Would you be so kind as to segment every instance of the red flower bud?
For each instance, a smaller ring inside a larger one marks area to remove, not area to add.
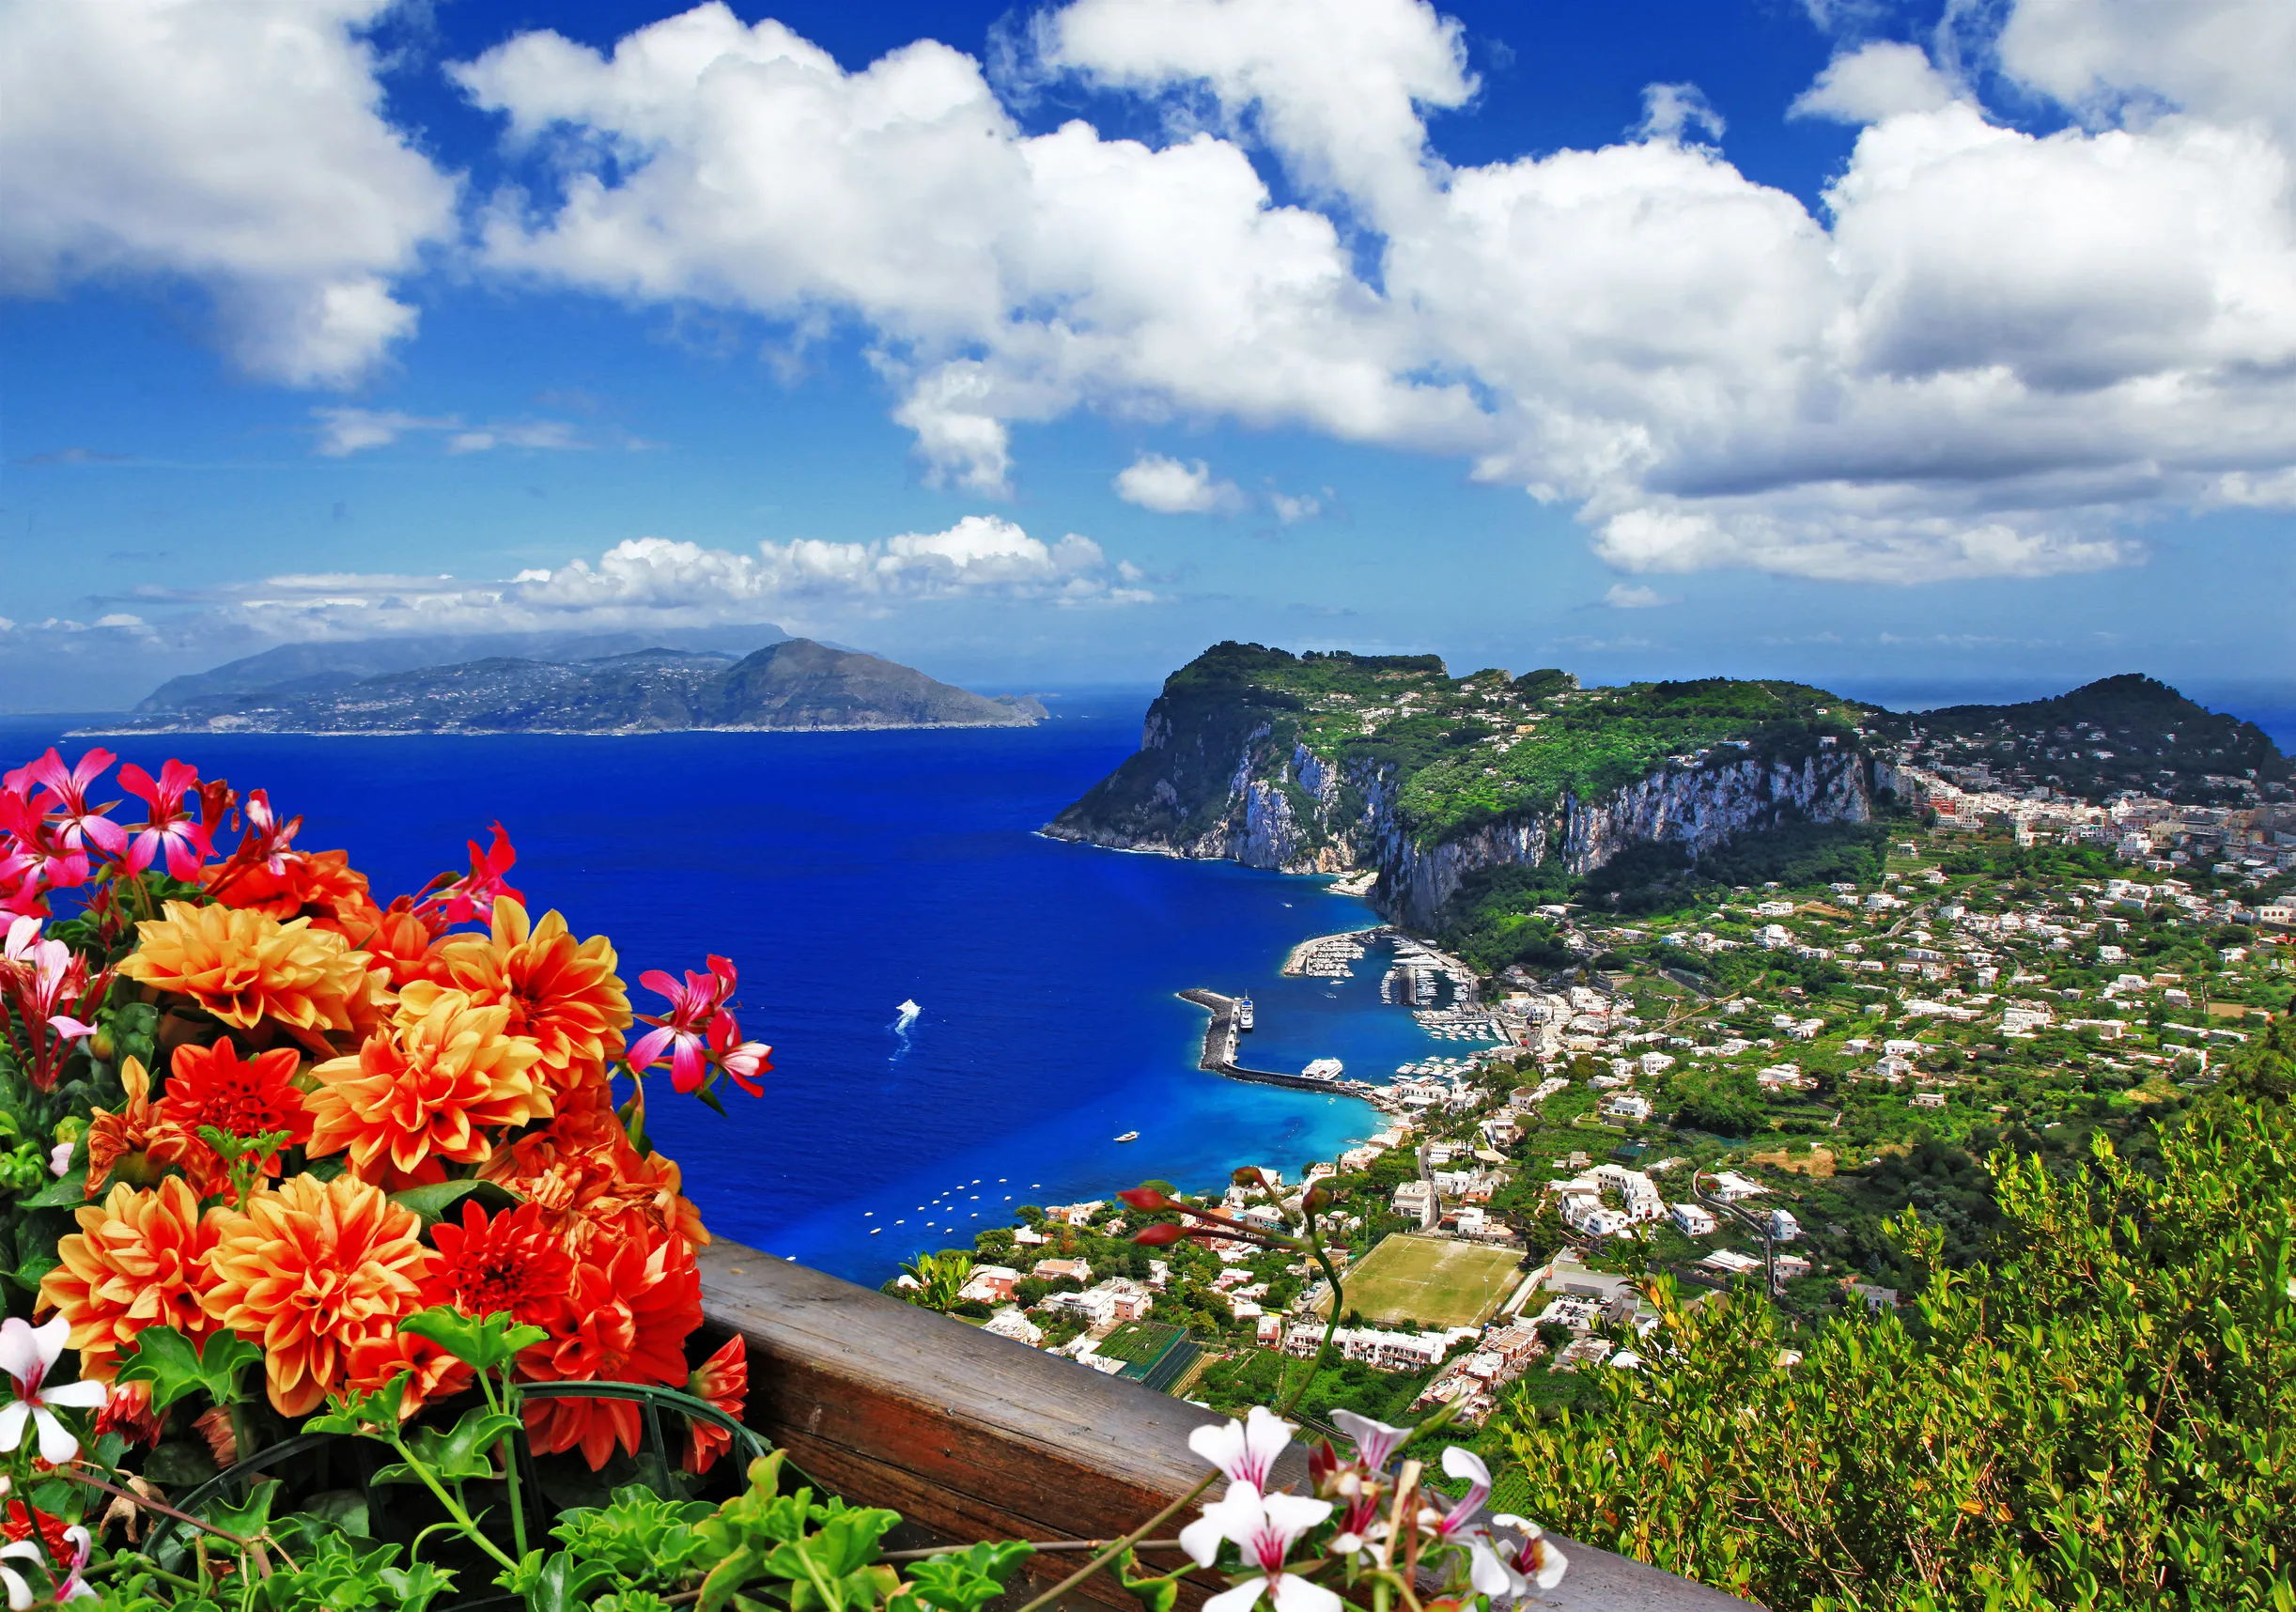
[[[1143,1186],[1116,1193],[1119,1200],[1133,1208],[1144,1211],[1155,1211],[1181,1207],[1159,1188]]]
[[[1140,1246],[1157,1247],[1169,1245],[1177,1241],[1187,1234],[1182,1226],[1175,1222],[1165,1222],[1149,1226],[1134,1235],[1131,1240]]]

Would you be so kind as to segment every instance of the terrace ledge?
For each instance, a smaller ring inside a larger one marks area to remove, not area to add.
[[[1191,1428],[1225,1418],[1135,1383],[1106,1376],[843,1280],[733,1243],[718,1241],[699,1256],[705,1312],[712,1334],[741,1333],[751,1349],[747,1418],[812,1480],[857,1503],[891,1506],[932,1540],[1107,1538],[1124,1534],[1198,1481],[1205,1468],[1186,1445]],[[1563,1538],[1571,1570],[1556,1590],[1526,1600],[1525,1606],[1606,1612],[1726,1612],[1752,1604],[1719,1590]],[[1139,1604],[1103,1575],[1077,1596],[1131,1608]],[[1278,1479],[1305,1489],[1304,1462],[1295,1445]],[[1185,1604],[1225,1584],[1208,1575]],[[1078,1558],[1044,1558],[1065,1573]]]

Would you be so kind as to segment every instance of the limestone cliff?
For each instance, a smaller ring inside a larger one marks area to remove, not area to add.
[[[1140,752],[1047,828],[1054,837],[1298,873],[1376,871],[1373,903],[1403,925],[1429,930],[1466,876],[1494,866],[1559,860],[1574,875],[1592,871],[1633,844],[1673,841],[1696,856],[1742,834],[1793,821],[1868,821],[1876,781],[1853,724],[1828,716],[1822,690],[1789,698],[1783,685],[1659,685],[1587,692],[1555,673],[1516,680],[1494,672],[1453,682],[1433,658],[1323,658],[1306,662],[1251,646],[1224,645],[1174,677],[1146,715]]]

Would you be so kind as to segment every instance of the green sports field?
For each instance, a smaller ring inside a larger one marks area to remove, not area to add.
[[[1395,1233],[1387,1237],[1344,1277],[1345,1307],[1383,1325],[1408,1320],[1425,1326],[1478,1325],[1497,1310],[1521,1280],[1519,1251],[1451,1240]]]
[[[1096,1344],[1095,1351],[1104,1356],[1123,1360],[1132,1366],[1155,1360],[1183,1330],[1179,1326],[1155,1322],[1133,1322],[1122,1325]]]

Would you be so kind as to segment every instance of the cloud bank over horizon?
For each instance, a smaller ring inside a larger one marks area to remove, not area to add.
[[[1733,568],[1856,583],[2053,577],[2141,562],[2143,526],[2166,514],[2296,506],[2296,10],[2281,0],[2028,0],[1949,10],[1933,37],[1894,40],[1850,32],[1791,111],[1858,131],[1817,212],[1730,162],[1727,122],[1694,84],[1652,84],[1641,122],[1611,144],[1456,165],[1435,148],[1429,117],[1476,115],[1462,25],[1416,0],[1084,0],[1033,13],[998,66],[926,39],[851,70],[792,28],[709,3],[631,32],[606,52],[535,30],[441,68],[534,178],[479,194],[389,118],[368,35],[386,0],[272,7],[117,4],[0,9],[0,290],[39,296],[87,278],[178,276],[209,291],[219,343],[249,375],[287,385],[340,388],[374,372],[416,328],[405,283],[439,259],[510,296],[525,287],[801,326],[855,323],[930,476],[983,496],[1016,490],[1015,427],[1074,416],[1229,423],[1457,460],[1474,476],[1575,510],[1601,561],[1632,577]],[[621,609],[657,586],[880,601],[994,588],[1053,603],[1110,602],[1142,591],[1082,537],[1047,546],[984,515],[916,544],[766,546],[722,562],[628,555],[501,586],[489,610]],[[324,453],[430,432],[454,451],[582,446],[560,426],[349,409],[321,411]],[[1116,479],[1120,498],[1159,514],[1231,512],[1250,501],[1204,464],[1144,453]],[[1079,86],[1161,117],[1161,143],[1111,137],[1083,118],[1031,133],[1016,112],[1043,85]]]
[[[0,663],[26,670],[124,657],[131,683],[149,665],[206,665],[281,643],[361,641],[399,637],[474,637],[533,631],[566,633],[686,628],[773,622],[804,636],[880,619],[893,604],[981,599],[1036,602],[1062,609],[1119,608],[1156,602],[1138,566],[1109,559],[1094,540],[1073,533],[1047,544],[1002,517],[976,514],[941,532],[903,534],[869,543],[799,538],[740,551],[651,536],[622,541],[600,554],[497,579],[358,573],[288,574],[193,593],[149,589],[101,602],[114,607],[85,619],[0,620]]]

